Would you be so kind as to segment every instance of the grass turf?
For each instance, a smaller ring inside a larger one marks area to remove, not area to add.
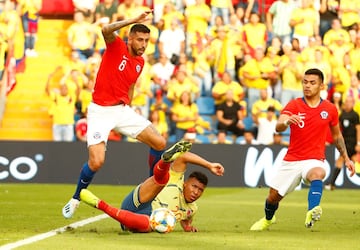
[[[264,215],[263,209],[265,198],[268,192],[268,188],[216,188],[208,187],[198,202],[199,210],[193,224],[199,228],[199,233],[185,233],[178,224],[173,232],[166,234],[160,234],[155,232],[147,234],[135,234],[121,231],[118,222],[109,218],[74,229],[69,228],[66,232],[17,248],[18,249],[146,249],[152,250],[167,249],[325,249],[360,249],[360,245],[357,242],[360,229],[360,196],[358,190],[350,190],[338,189],[332,192],[324,190],[322,201],[323,214],[320,221],[311,229],[305,228],[304,221],[307,208],[307,189],[296,191],[284,198],[276,214],[277,223],[271,226],[270,230],[262,232],[255,232],[249,231],[250,226]],[[31,184],[0,184],[0,247],[19,240],[56,229],[87,218],[103,213],[82,203],[79,209],[72,219],[66,220],[61,216],[61,209],[75,189],[75,185]],[[133,187],[123,186],[91,185],[89,189],[102,199],[115,206],[119,206],[123,198]]]

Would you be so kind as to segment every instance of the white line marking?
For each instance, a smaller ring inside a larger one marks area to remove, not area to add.
[[[87,224],[95,222],[110,217],[106,214],[104,214],[93,217],[80,221],[71,224],[45,233],[40,234],[12,243],[7,244],[2,246],[0,246],[0,250],[8,250],[12,249],[39,241],[56,235],[60,233],[66,232],[69,227],[76,229],[75,228],[81,227]]]

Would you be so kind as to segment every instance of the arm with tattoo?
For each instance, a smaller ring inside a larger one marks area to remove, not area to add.
[[[106,25],[102,28],[102,32],[105,42],[109,43],[115,40],[116,36],[116,33],[113,32],[120,30],[122,28],[131,24],[137,23],[141,23],[148,20],[148,15],[153,12],[151,11],[144,11],[143,13],[136,17],[124,20],[111,23]]]
[[[341,135],[337,137],[334,141],[334,143],[341,156],[345,159],[349,159],[349,157],[347,153],[345,142],[343,137]]]
[[[339,125],[332,127],[331,128],[332,134],[334,141],[334,143],[341,156],[343,157],[345,161],[345,165],[348,169],[350,172],[350,176],[353,176],[355,173],[355,168],[354,164],[349,157],[347,153],[345,142],[343,137],[340,131]]]

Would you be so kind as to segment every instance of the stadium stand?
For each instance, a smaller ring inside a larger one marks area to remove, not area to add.
[[[63,31],[70,25],[71,20],[60,20],[44,19],[39,22],[38,40],[36,44],[36,51],[38,51],[38,57],[26,57],[26,69],[24,73],[18,73],[16,78],[17,82],[16,86],[13,90],[7,97],[6,107],[0,131],[0,136],[1,140],[28,140],[35,141],[52,140],[52,122],[48,112],[48,99],[45,93],[45,84],[48,77],[49,73],[53,71],[55,67],[62,64],[68,60],[68,55],[70,51],[66,51],[67,45],[66,37]]]

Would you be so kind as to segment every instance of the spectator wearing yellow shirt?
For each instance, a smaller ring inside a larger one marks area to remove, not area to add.
[[[3,38],[8,42],[8,46],[13,49],[14,55],[13,55],[16,60],[19,61],[23,60],[25,51],[24,50],[24,32],[23,28],[21,24],[21,19],[18,13],[15,8],[15,1],[5,1],[2,12],[0,14],[0,30],[2,30]]]
[[[151,121],[154,126],[160,134],[161,135],[167,140],[169,135],[169,130],[168,125],[166,120],[162,120],[160,114],[161,110],[155,109],[151,111],[150,112],[149,117],[149,121]]]
[[[154,96],[152,91],[151,90],[150,64],[145,60],[145,63],[141,74],[137,80],[134,89],[133,97],[131,103],[132,108],[137,108],[141,110],[141,114],[145,117],[149,117],[150,101],[153,96]]]
[[[346,43],[350,42],[350,36],[347,30],[343,29],[341,25],[341,22],[339,18],[337,18],[332,21],[331,28],[324,34],[323,43],[326,46],[328,46],[336,42],[337,38],[341,36],[342,37]]]
[[[187,130],[196,127],[196,121],[197,121],[199,117],[198,108],[195,102],[192,102],[191,93],[187,91],[185,91],[181,94],[179,103],[175,105],[171,108],[171,115],[172,121],[176,123],[176,127],[175,131],[176,139],[177,141],[183,139],[184,136]]]
[[[215,81],[218,81],[221,77],[222,74],[226,71],[230,74],[233,79],[235,79],[235,55],[230,43],[228,36],[228,28],[225,26],[221,26],[217,28],[217,37],[211,41],[209,48],[208,59],[211,64],[213,68],[214,74],[213,76]]]
[[[81,60],[85,62],[94,52],[95,31],[95,27],[90,24],[91,23],[86,22],[84,16],[82,12],[79,11],[74,13],[74,23],[70,25],[67,31],[67,37],[70,47],[73,51],[77,51]]]
[[[231,0],[212,0],[210,1],[211,13],[212,13],[211,20],[211,25],[214,25],[215,23],[215,17],[218,16],[222,16],[223,20],[224,20],[224,24],[228,24],[229,22],[229,16],[235,12],[234,9],[233,5]]]
[[[353,27],[354,26],[359,25],[360,21],[360,15],[359,17],[360,7],[360,1],[358,0],[341,0],[340,3],[339,10],[339,14],[341,18],[341,23],[344,28],[348,30],[352,29]]]
[[[209,47],[209,43],[205,36],[201,36],[201,35],[197,33],[196,38],[192,41],[191,45],[192,49],[192,56],[194,64],[194,77],[198,80],[201,93],[202,96],[211,96],[211,91],[213,83],[213,79],[212,75],[210,62],[208,60],[210,51]]]
[[[95,41],[94,52],[99,52],[102,56],[104,52],[106,47],[106,44],[102,34],[102,27],[108,24],[109,20],[108,18],[103,18],[99,19],[95,22],[92,24],[94,28]]]
[[[349,55],[350,59],[350,63],[349,66],[351,67],[351,71],[354,72],[360,72],[360,59],[359,61],[360,55],[360,32],[358,32],[356,36],[355,43],[354,42],[354,47],[350,50]]]
[[[79,97],[79,101],[81,109],[81,114],[82,116],[86,115],[88,107],[92,100],[92,95],[93,89],[95,82],[95,80],[94,76],[90,76],[87,83],[82,86],[84,87],[80,90]]]
[[[201,37],[205,35],[208,29],[208,24],[210,20],[211,16],[211,11],[209,6],[205,2],[205,0],[195,0],[195,4],[188,6],[185,10],[184,16],[186,17],[185,21],[186,33],[186,53],[188,56],[191,52],[191,42],[195,39],[197,35],[201,36]]]
[[[241,67],[243,79],[243,84],[247,89],[247,95],[248,99],[247,103],[248,109],[251,108],[255,101],[259,99],[260,95],[259,90],[262,89],[266,89],[270,87],[270,83],[271,79],[276,79],[277,77],[274,66],[269,58],[265,57],[264,52],[264,48],[258,47],[255,51],[255,57],[251,59],[247,62]]]
[[[100,66],[100,64],[102,56],[100,52],[99,51],[95,51],[92,56],[88,58],[87,62],[84,69],[81,67],[78,68],[78,70],[84,72],[87,77],[95,79]],[[82,61],[78,60],[78,61],[82,63]]]
[[[346,98],[350,96],[351,97],[354,99],[355,103],[358,103],[360,100],[360,88],[359,90],[360,79],[357,77],[360,77],[360,72],[357,74],[352,74],[351,77],[351,81],[350,85],[342,95],[342,102],[344,102]]]
[[[346,54],[348,54],[353,47],[353,44],[351,43],[347,43],[344,39],[344,37],[340,34],[335,38],[335,42],[328,46],[329,51],[331,52],[330,61],[333,68],[340,66],[339,67],[344,65],[344,63],[343,59]]]
[[[308,41],[309,37],[315,36],[319,35],[319,12],[314,9],[312,5],[312,0],[302,0],[302,4],[300,8],[294,9],[291,15],[290,26],[294,28],[293,34],[293,38],[297,38],[299,40],[300,48],[303,49],[308,45]]]
[[[251,112],[252,117],[254,121],[260,118],[266,118],[267,116],[268,108],[272,106],[275,110],[275,112],[279,113],[282,109],[283,107],[281,103],[277,100],[269,96],[268,90],[266,89],[261,89],[260,92],[260,99],[255,102],[252,107]],[[276,113],[274,113],[274,118],[276,118]]]
[[[282,77],[281,76],[282,85],[282,89],[280,101],[284,107],[289,101],[298,97],[301,97],[303,93],[302,88],[302,84],[301,80],[303,75],[304,70],[303,64],[298,60],[299,56],[299,53],[293,50],[292,50],[289,55],[283,55],[279,67],[279,73]]]
[[[182,29],[184,29],[183,24],[184,20],[184,16],[180,11],[176,10],[174,3],[170,2],[172,1],[167,1],[164,6],[162,15],[160,20],[158,24],[158,26],[160,30],[164,30],[171,29],[172,23],[174,19],[178,20],[179,22],[179,27]]]
[[[280,100],[281,96],[281,90],[282,92],[281,85],[279,70],[279,66],[281,57],[278,55],[279,51],[278,48],[270,46],[267,49],[266,53],[266,57],[270,59],[274,67],[275,71],[275,76],[270,81],[270,86],[272,90],[272,96],[277,99]],[[273,38],[273,40],[277,40],[277,38]]]
[[[252,55],[254,57],[255,53],[255,49],[260,46],[264,48],[266,47],[267,35],[267,29],[265,24],[260,22],[260,18],[259,14],[255,13],[251,13],[250,18],[250,22],[244,25],[243,28],[243,39],[245,48],[245,53]]]
[[[244,89],[242,87],[239,83],[233,80],[228,72],[225,72],[223,75],[221,80],[215,83],[214,87],[212,89],[212,96],[214,99],[216,107],[217,106],[218,106],[222,103],[224,103],[226,99],[226,94],[228,91],[232,91],[233,100],[238,103],[244,106],[244,103],[242,103],[243,99],[245,95]]]
[[[46,94],[50,97],[51,103],[48,111],[53,120],[52,122],[53,124],[52,128],[53,132],[53,141],[67,141],[69,142],[74,140],[74,131],[75,119],[74,121],[75,105],[76,99],[71,95],[69,94],[67,84],[61,84],[59,89],[51,90],[49,84],[49,80],[46,85]]]
[[[168,123],[168,117],[167,116],[169,112],[169,108],[167,104],[163,101],[163,94],[161,90],[158,90],[155,95],[154,101],[151,105],[150,108],[150,112],[151,112],[157,109],[160,122],[164,123]]]
[[[331,78],[332,88],[332,92],[338,92],[341,94],[342,94],[349,88],[351,81],[351,76],[350,69],[345,69],[347,68],[343,65],[345,64],[340,64],[336,67],[332,67],[332,74]],[[347,57],[346,55],[345,58]]]
[[[320,36],[315,36],[317,37],[309,37],[309,41],[308,46],[301,51],[301,55],[299,59],[304,63],[313,62],[314,62],[315,58],[315,51],[318,50],[322,51],[322,53],[324,60],[329,60],[330,56],[330,52],[328,48],[327,47],[322,45],[322,41]]]
[[[150,11],[149,7],[143,5],[143,1],[141,0],[125,0],[117,6],[117,20],[119,21],[131,18],[131,17],[136,16],[146,11]],[[129,31],[131,27],[131,25],[123,28],[124,29],[119,30],[119,35],[122,39],[126,41],[128,36]],[[151,18],[149,18],[149,20],[145,22],[142,23],[146,25],[152,24],[151,23]]]
[[[222,27],[226,27],[226,26],[222,17],[223,16],[216,16],[215,19],[215,23],[214,25],[210,25],[208,30],[207,33],[208,39],[211,41],[216,38],[217,38],[218,34],[217,33],[218,29],[221,29]]]
[[[66,74],[73,70],[77,70],[81,72],[85,72],[87,64],[92,62],[91,58],[93,57],[89,57],[89,59],[90,60],[86,60],[86,62],[80,59],[80,56],[78,51],[72,51],[70,55],[69,60],[65,62],[62,66],[64,70],[64,74]],[[91,55],[94,56],[94,55],[95,54]]]
[[[304,64],[304,68],[308,68],[307,69],[316,67],[317,68],[321,70],[324,75],[324,81],[323,79],[324,87],[320,92],[321,98],[326,99],[328,98],[328,89],[331,79],[332,72],[332,68],[328,60],[325,59],[321,50],[315,50],[314,59],[315,59],[312,63],[311,61]]]
[[[79,71],[75,69],[73,69],[62,77],[60,80],[60,85],[66,85],[68,90],[68,95],[70,95],[75,101],[75,105],[76,111],[74,115],[76,120],[80,118],[82,115],[82,103],[80,99],[80,95],[81,91],[84,87],[88,85],[89,81],[88,77],[82,72]],[[84,100],[84,104],[86,109],[90,102],[86,103],[87,101],[88,100]],[[89,96],[87,97],[82,96],[84,97],[82,98],[89,98]]]
[[[18,0],[17,3],[17,8],[21,14],[20,14],[25,35],[25,52],[27,56],[37,56],[37,52],[35,50],[35,44],[37,36],[39,16],[39,13],[41,9],[42,5],[42,0]]]
[[[239,80],[236,73],[241,65],[243,64],[244,56],[244,52],[243,48],[244,44],[241,38],[242,36],[243,29],[243,25],[241,20],[236,14],[232,14],[230,17],[230,23],[227,25],[228,29],[228,45],[233,52],[233,53],[235,57],[235,80]]]
[[[158,55],[156,55],[157,45],[158,47],[158,41],[160,33],[158,28],[154,25],[152,24],[152,20],[149,20],[143,23],[150,29],[150,35],[148,43],[148,47],[147,45],[144,55],[145,54],[150,65],[152,65],[156,63],[157,61]]]
[[[175,75],[174,79],[168,83],[167,98],[175,105],[179,103],[180,102],[180,98],[184,92],[190,92],[192,96],[194,101],[200,94],[200,90],[196,83],[192,82],[187,76],[186,72],[183,68],[179,68]]]
[[[127,19],[131,17],[132,17],[132,12],[135,6],[134,0],[125,0],[117,6],[117,20],[119,21]]]

